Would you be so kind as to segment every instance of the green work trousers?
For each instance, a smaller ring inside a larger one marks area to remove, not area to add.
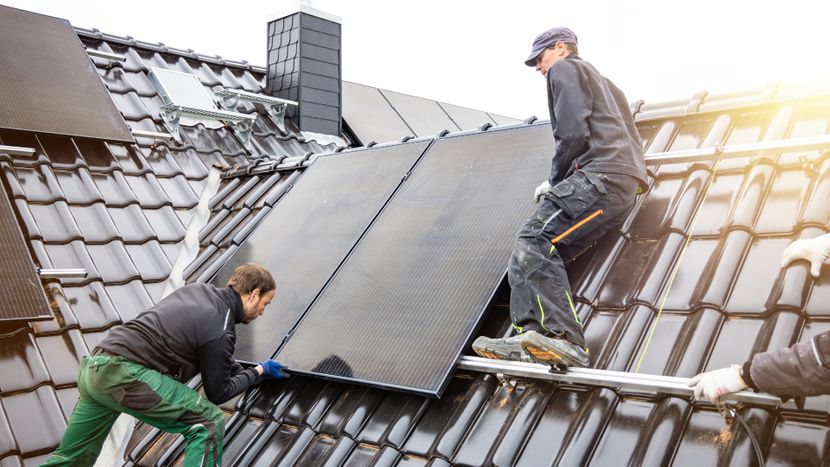
[[[121,412],[126,413],[148,424],[170,433],[181,433],[186,439],[185,466],[206,466],[221,465],[224,429],[224,415],[220,408],[204,398],[196,391],[156,371],[145,367],[123,357],[98,354],[84,358],[81,363],[78,381],[79,399],[70,418],[66,431],[58,448],[44,465],[74,465],[92,466],[97,458],[108,432]]]

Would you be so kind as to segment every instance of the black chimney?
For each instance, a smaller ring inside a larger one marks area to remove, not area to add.
[[[317,10],[301,2],[289,11],[271,16],[268,23],[268,63],[266,85],[266,92],[272,96],[299,102],[297,106],[289,106],[285,114],[303,131],[340,136],[341,132],[341,26],[339,17]]]

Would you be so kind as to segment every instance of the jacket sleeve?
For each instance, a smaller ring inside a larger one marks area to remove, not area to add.
[[[260,381],[261,377],[254,368],[244,369],[232,358],[235,341],[234,334],[225,331],[222,336],[206,342],[199,347],[199,357],[203,386],[208,399],[215,404],[220,404],[226,402]]]
[[[744,364],[743,372],[744,376],[749,375],[749,381],[745,382],[754,389],[785,397],[796,396],[810,396],[824,394],[830,394],[830,330],[817,335],[807,343],[797,343],[788,348],[784,348],[757,354],[749,361]]]
[[[551,186],[566,177],[573,161],[580,155],[587,151],[589,147],[590,131],[588,120],[591,116],[593,99],[590,91],[582,80],[576,65],[567,60],[563,60],[550,68],[549,78],[550,96],[552,96],[551,116],[556,122],[554,133],[556,147],[553,159],[550,180]]]

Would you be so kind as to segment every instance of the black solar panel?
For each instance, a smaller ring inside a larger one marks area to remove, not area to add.
[[[122,116],[115,107],[94,66],[70,24],[65,20],[20,10],[0,5],[0,128],[22,130],[129,142],[133,139]]]
[[[48,319],[52,317],[51,310],[47,302],[44,290],[28,251],[23,235],[6,191],[0,182],[0,252],[0,296],[2,300],[0,307],[0,321]]]
[[[554,145],[548,124],[439,139],[431,146],[315,302],[277,358],[291,369],[337,379],[439,396],[457,360],[504,275],[512,246],[520,225],[533,210],[533,188],[547,178]]]
[[[423,141],[318,158],[299,179],[296,184],[274,207],[273,211],[217,275],[212,283],[223,287],[236,266],[251,261],[261,263],[271,271],[278,283],[278,292],[264,315],[249,325],[240,328],[237,336],[236,359],[253,362],[270,358],[281,343],[283,338],[294,325],[340,264],[430,142]]]

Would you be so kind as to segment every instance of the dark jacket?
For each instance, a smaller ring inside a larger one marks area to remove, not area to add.
[[[243,321],[243,307],[239,295],[231,288],[216,288],[210,284],[188,284],[178,289],[135,318],[112,330],[97,346],[101,348],[184,382],[201,372],[204,390],[209,400],[218,405],[234,397],[259,381],[260,377],[254,368],[244,370],[233,358],[235,343],[235,325]]]
[[[796,396],[810,396],[824,394],[830,394],[830,331],[815,335],[808,343],[797,343],[788,348],[784,348],[756,354],[751,360],[744,363],[742,370],[743,379],[754,391],[758,390],[785,397]]]
[[[593,172],[626,174],[636,178],[644,191],[647,185],[647,179],[641,139],[635,125],[624,93],[609,80],[600,74],[592,65],[576,56],[571,55],[553,65],[548,72],[548,102],[556,146],[549,182],[553,185],[567,177],[577,169],[581,168]]]

